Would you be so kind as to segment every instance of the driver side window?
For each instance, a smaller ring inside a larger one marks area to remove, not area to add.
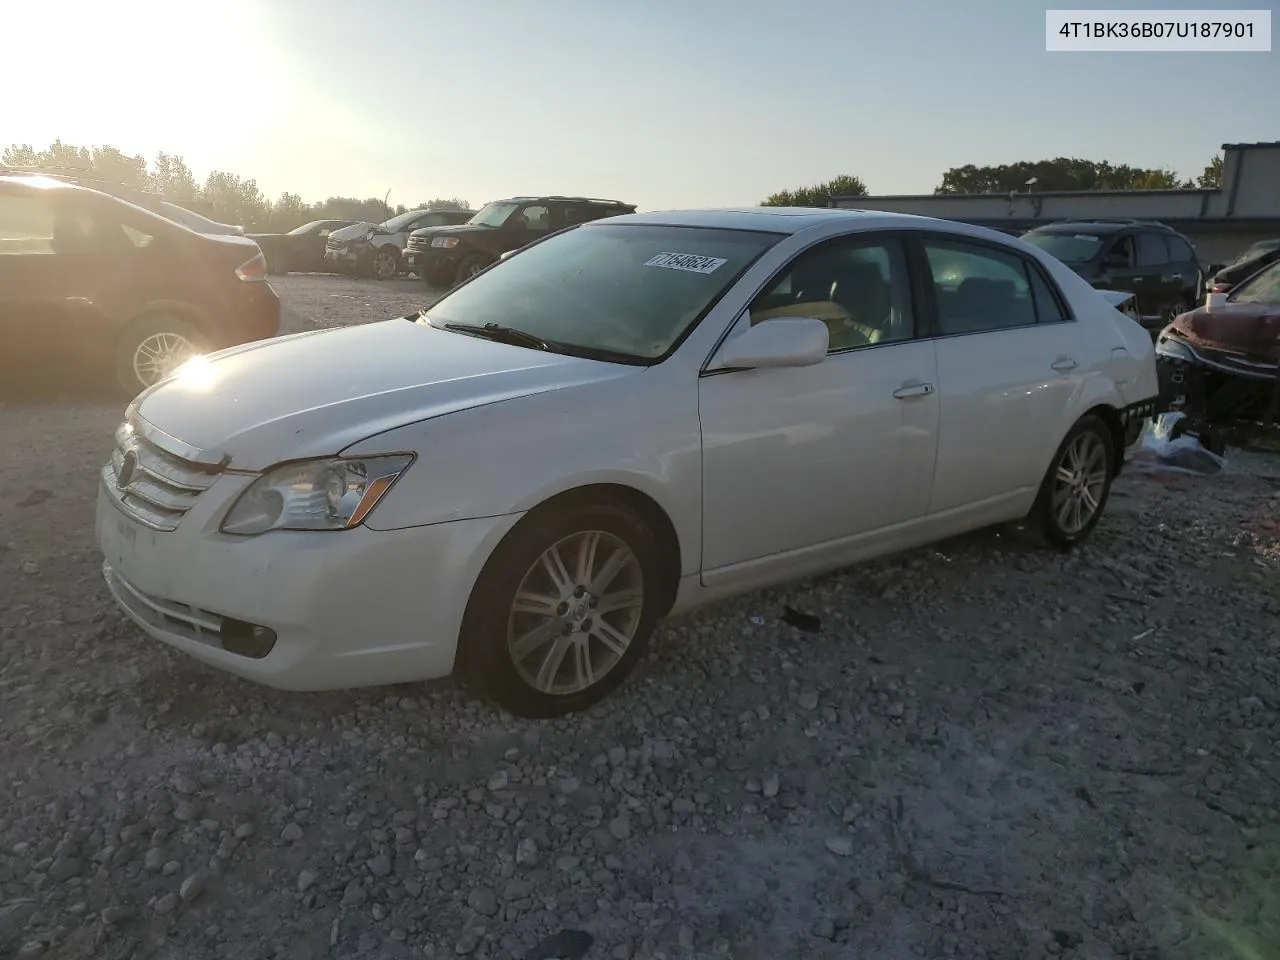
[[[1103,258],[1103,263],[1107,266],[1120,269],[1125,269],[1133,267],[1135,263],[1135,254],[1132,236],[1126,235],[1118,238],[1112,245]]]
[[[829,353],[862,347],[913,339],[915,331],[905,253],[902,243],[897,238],[869,239],[840,238],[820,244],[798,255],[752,302],[749,308],[751,325],[782,317],[815,317],[824,321],[829,329]]]

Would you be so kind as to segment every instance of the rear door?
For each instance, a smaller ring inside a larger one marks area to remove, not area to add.
[[[0,184],[0,362],[6,375],[13,376],[55,356],[57,348],[57,313],[63,309],[59,263],[54,253],[53,238],[56,212],[51,193],[27,189],[8,188]]]
[[[1153,231],[1142,231],[1135,234],[1138,277],[1135,289],[1139,310],[1148,325],[1167,315],[1181,295],[1181,276],[1170,264],[1171,256],[1163,234]]]
[[[922,236],[918,253],[932,298],[931,312],[936,341],[941,415],[936,469],[929,513],[971,508],[999,498],[1018,496],[1037,487],[1061,438],[1057,432],[1084,377],[1085,365],[1078,324],[1070,319],[1065,303],[1036,262],[1008,248],[973,239],[939,235]]]

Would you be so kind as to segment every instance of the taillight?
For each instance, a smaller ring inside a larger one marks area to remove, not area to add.
[[[236,277],[243,281],[264,281],[267,276],[267,269],[264,255],[260,252],[235,269]]]

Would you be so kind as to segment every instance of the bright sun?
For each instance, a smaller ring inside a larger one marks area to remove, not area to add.
[[[199,154],[240,152],[260,134],[269,100],[279,103],[287,85],[276,54],[265,35],[258,5],[250,0],[221,0],[216,4],[176,0],[73,0],[56,4],[16,3],[6,5],[4,56],[8,86],[0,135],[42,148],[57,138],[79,145],[116,145],[127,153],[177,149]]]

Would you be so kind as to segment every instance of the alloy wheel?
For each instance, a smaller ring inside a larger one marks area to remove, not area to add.
[[[134,374],[142,385],[148,386],[170,375],[197,353],[195,346],[185,337],[180,334],[171,332],[156,332],[144,338],[135,349],[132,360]]]
[[[396,266],[395,259],[393,255],[385,251],[381,251],[374,256],[373,267],[375,275],[380,279],[389,279],[394,275]]]
[[[1080,533],[1098,513],[1106,487],[1108,458],[1104,439],[1094,431],[1086,431],[1079,434],[1065,449],[1056,469],[1050,507],[1061,530],[1070,536]]]
[[[645,597],[643,572],[637,556],[625,542],[610,533],[598,530],[575,533],[558,541],[536,558],[523,577],[509,609],[507,643],[511,661],[524,683],[545,694],[568,695],[579,693],[595,685],[622,660],[634,640],[641,621]]]

